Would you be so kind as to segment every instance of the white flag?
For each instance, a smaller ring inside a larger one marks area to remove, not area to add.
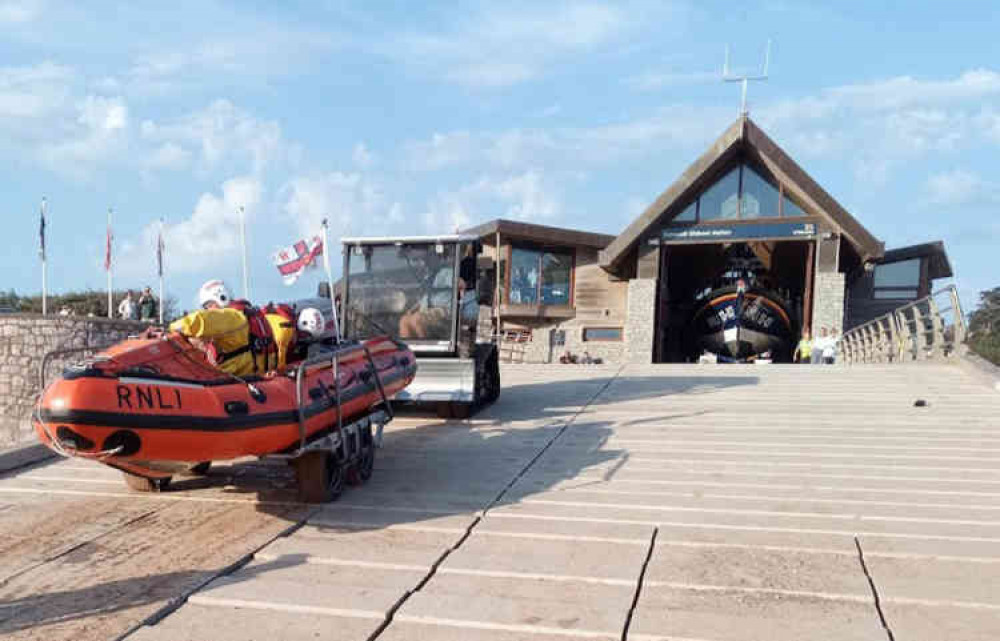
[[[311,239],[298,241],[292,246],[281,249],[273,255],[274,262],[286,285],[293,285],[305,269],[316,264],[315,258],[323,254],[323,241],[319,236],[315,236]]]

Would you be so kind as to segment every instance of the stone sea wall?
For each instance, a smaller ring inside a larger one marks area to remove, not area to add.
[[[0,314],[0,449],[31,442],[34,438],[29,419],[39,390],[40,369],[45,353],[55,350],[86,347],[99,348],[112,344],[140,331],[149,325],[144,323],[87,317],[62,317],[27,314]],[[53,359],[47,368],[48,381],[58,374],[66,364],[87,356],[86,352]]]

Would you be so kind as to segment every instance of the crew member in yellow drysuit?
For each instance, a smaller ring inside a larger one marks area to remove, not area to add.
[[[225,307],[232,299],[224,283],[217,279],[204,284],[199,292],[199,298],[202,309],[191,313],[173,322],[170,326],[170,331],[176,331],[188,337],[201,346],[210,344],[213,349],[206,350],[215,364],[220,370],[238,376],[248,376],[255,372],[254,357],[249,348],[249,331],[247,318],[242,311]]]

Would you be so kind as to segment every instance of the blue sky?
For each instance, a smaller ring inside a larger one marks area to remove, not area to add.
[[[738,87],[718,81],[725,45],[731,45],[733,66],[749,69],[759,65],[767,38],[772,39],[771,80],[750,88],[751,117],[888,247],[944,239],[967,305],[979,290],[1000,284],[995,254],[999,245],[1000,77],[995,5],[988,2],[831,3],[825,6],[779,0],[760,2],[471,2],[437,3],[378,2],[224,3],[211,1],[125,4],[0,0],[0,159],[6,251],[0,253],[0,289],[40,290],[37,256],[37,209],[43,194],[49,199],[49,281],[52,291],[104,287],[103,240],[106,207],[115,208],[116,285],[154,284],[154,221],[166,218],[168,291],[189,307],[201,282],[217,276],[239,285],[237,206],[248,209],[253,298],[261,302],[302,296],[314,291],[318,273],[286,289],[268,258],[276,248],[314,231],[328,215],[335,235],[439,232],[501,216],[617,234],[737,117]]]

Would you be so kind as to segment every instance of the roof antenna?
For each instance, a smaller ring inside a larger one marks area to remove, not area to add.
[[[765,53],[763,67],[761,73],[757,75],[738,75],[731,73],[730,66],[730,52],[728,44],[725,50],[725,58],[722,77],[723,82],[740,82],[742,87],[741,96],[741,102],[739,114],[741,117],[748,115],[747,100],[747,93],[748,81],[766,81],[768,77],[769,62],[771,45],[771,40],[768,38]]]

